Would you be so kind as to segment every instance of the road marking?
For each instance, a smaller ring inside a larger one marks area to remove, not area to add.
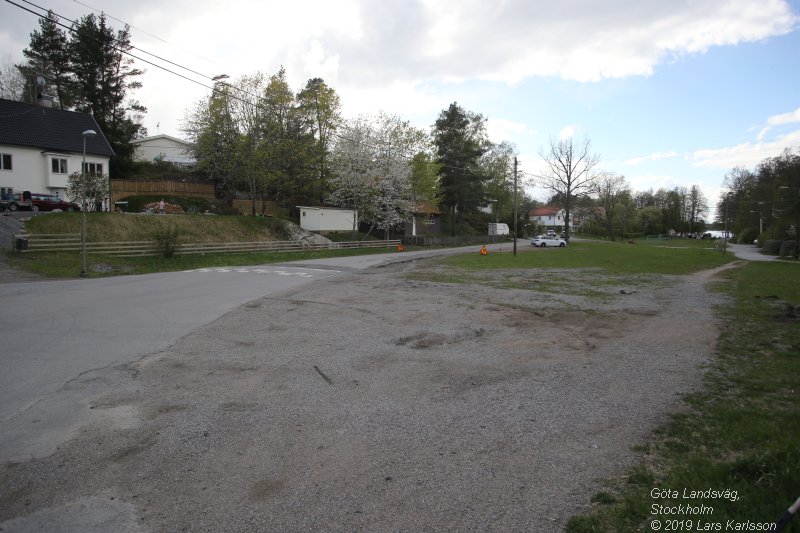
[[[284,269],[245,268],[221,268],[205,268],[182,271],[185,273],[243,273],[272,274],[282,276],[291,276],[304,278],[325,277],[342,272],[337,270],[309,269],[303,269],[313,271],[313,273],[298,271],[288,271]]]

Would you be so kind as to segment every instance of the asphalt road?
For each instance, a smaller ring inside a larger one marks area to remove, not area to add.
[[[4,427],[0,440],[0,461],[19,460],[48,455],[78,427],[85,409],[85,397],[71,393],[70,382],[92,370],[137,360],[148,354],[163,350],[192,331],[255,299],[289,290],[343,272],[434,256],[478,251],[478,246],[467,247],[294,262],[290,264],[206,269],[194,271],[94,279],[1,284],[0,330],[3,346],[0,363],[0,420]],[[488,245],[491,251],[511,250],[511,243]],[[528,241],[519,241],[523,250]]]

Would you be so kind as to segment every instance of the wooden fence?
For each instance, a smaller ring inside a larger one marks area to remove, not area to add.
[[[366,241],[336,242],[329,244],[298,241],[270,241],[214,243],[187,243],[175,245],[175,255],[218,254],[262,252],[280,252],[312,250],[395,247],[399,244],[400,240],[388,240],[386,241]],[[31,234],[19,233],[14,235],[14,247],[20,253],[42,252],[80,252],[82,248],[80,234]],[[128,241],[124,242],[87,242],[87,253],[121,257],[148,256],[159,256],[164,252],[155,241]]]
[[[139,195],[176,195],[188,197],[199,197],[213,200],[215,197],[213,184],[204,183],[195,183],[179,181],[162,180],[152,181],[116,180],[111,180],[112,201],[117,201],[128,196]]]

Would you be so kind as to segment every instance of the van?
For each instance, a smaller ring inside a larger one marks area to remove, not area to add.
[[[492,236],[495,235],[509,235],[510,231],[508,225],[505,223],[489,223],[488,231],[488,235]]]

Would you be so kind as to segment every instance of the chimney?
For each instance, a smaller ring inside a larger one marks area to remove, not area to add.
[[[37,97],[37,102],[39,106],[47,108],[52,108],[53,106],[54,97],[53,96],[42,94],[44,93],[39,93]]]

